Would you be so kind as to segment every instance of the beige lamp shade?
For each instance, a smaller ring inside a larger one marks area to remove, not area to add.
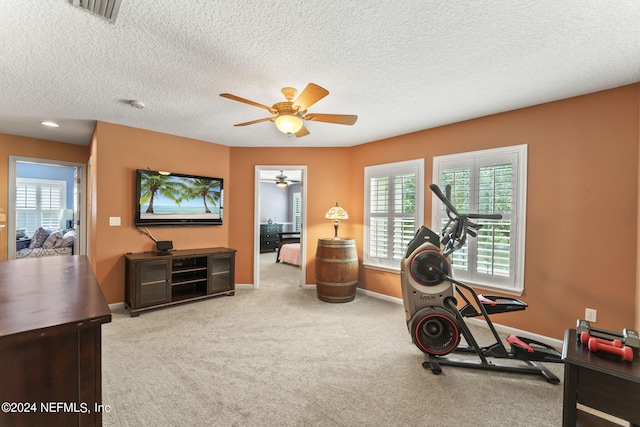
[[[74,213],[73,209],[61,209],[59,215],[59,220],[73,220],[74,214]]]
[[[325,217],[325,218],[329,219],[338,220],[348,219],[348,213],[341,207],[336,202],[336,206],[333,207],[326,212]]]
[[[348,219],[348,214],[343,208],[339,206],[336,201],[336,206],[333,207],[326,212],[325,218],[330,219],[334,221],[334,228],[335,232],[334,237],[335,240],[339,239],[338,235],[338,231],[339,221],[342,220]]]
[[[59,220],[63,228],[73,228],[73,225],[74,213],[73,209],[61,209],[59,215]]]

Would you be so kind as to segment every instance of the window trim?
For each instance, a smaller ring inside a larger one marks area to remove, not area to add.
[[[440,156],[433,157],[433,182],[440,185],[443,168],[444,164],[454,161],[466,161],[471,159],[504,156],[515,156],[514,165],[516,170],[514,175],[516,180],[515,187],[517,194],[515,203],[516,211],[512,217],[516,225],[515,236],[516,240],[514,252],[514,275],[512,283],[496,283],[480,280],[464,281],[473,285],[515,295],[521,295],[524,291],[525,255],[526,241],[526,226],[527,174],[527,154],[528,148],[527,144],[518,145]],[[434,194],[432,197],[431,224],[439,224],[439,214],[440,202]],[[440,230],[432,230],[439,234]]]
[[[387,260],[387,262],[378,262],[376,258],[371,258],[369,254],[369,246],[370,232],[369,228],[370,222],[370,180],[372,177],[379,176],[386,170],[390,177],[401,173],[402,169],[416,169],[415,188],[415,211],[416,231],[424,222],[424,194],[425,190],[424,177],[424,170],[425,158],[419,158],[417,159],[409,160],[377,165],[365,166],[364,171],[364,198],[363,257],[363,266],[369,268],[397,273],[400,273],[400,261]]]

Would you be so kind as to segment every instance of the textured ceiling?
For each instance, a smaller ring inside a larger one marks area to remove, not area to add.
[[[115,24],[71,5],[70,0],[3,0],[0,9],[0,132],[87,145],[96,120],[156,131],[231,146],[349,146],[509,110],[607,89],[640,81],[640,3],[636,0],[544,0],[530,1],[476,0],[454,1],[436,0],[358,1],[347,0],[227,1],[123,0]],[[299,139],[281,134],[270,121],[239,128],[232,124],[268,117],[268,111],[220,97],[224,91],[267,105],[284,100],[279,90],[287,85],[302,90],[309,81],[324,87],[331,93],[308,110],[315,113],[356,114],[360,117],[354,126],[307,122],[310,135]],[[57,129],[43,128],[39,120],[56,119],[63,125]],[[146,104],[146,109],[133,109],[127,101],[140,100]]]

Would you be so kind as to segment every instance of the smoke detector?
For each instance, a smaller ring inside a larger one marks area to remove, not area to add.
[[[116,18],[121,4],[121,0],[68,0],[72,5],[88,11],[103,18],[107,19],[110,23],[115,23]]]
[[[143,102],[136,100],[132,100],[128,103],[133,107],[139,109],[143,109],[145,108],[145,104]]]

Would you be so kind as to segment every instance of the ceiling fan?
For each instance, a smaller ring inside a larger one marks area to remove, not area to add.
[[[293,134],[297,137],[303,137],[310,133],[304,125],[302,120],[348,125],[353,125],[357,119],[357,115],[327,114],[307,113],[307,109],[330,93],[327,90],[313,83],[309,83],[294,101],[293,100],[297,93],[297,89],[290,87],[284,87],[281,91],[287,101],[274,103],[271,107],[242,98],[231,94],[225,93],[220,94],[220,96],[268,110],[268,111],[275,116],[237,124],[233,126],[244,126],[267,121],[275,122],[277,128],[282,132],[288,134]]]
[[[280,169],[280,174],[275,176],[273,180],[274,181],[266,181],[269,182],[275,182],[276,186],[280,188],[285,188],[292,184],[299,184],[302,182],[298,179],[295,179],[296,175],[295,171],[290,171],[288,172],[293,172],[294,177],[292,178],[286,175],[284,175],[284,171]]]
[[[275,184],[280,188],[285,188],[289,185],[288,184],[285,180],[287,179],[287,176],[284,175],[282,170],[281,170],[279,175],[275,176],[276,180]]]

